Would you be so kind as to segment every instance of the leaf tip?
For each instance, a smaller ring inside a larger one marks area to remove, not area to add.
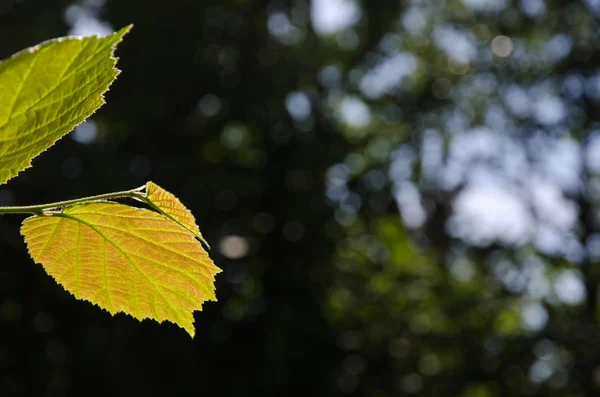
[[[121,38],[131,31],[134,25],[132,24],[130,24],[120,29],[114,33],[112,33],[120,38]]]
[[[189,334],[192,339],[194,339],[195,335],[195,329],[192,325],[192,327],[188,329],[186,327],[185,331]]]

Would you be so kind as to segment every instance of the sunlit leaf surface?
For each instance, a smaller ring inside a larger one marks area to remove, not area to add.
[[[77,298],[87,300],[113,313],[124,312],[140,320],[148,318],[161,322],[166,320],[177,324],[193,336],[195,332],[193,325],[193,311],[201,310],[203,302],[216,300],[214,289],[214,276],[220,271],[211,260],[199,241],[179,224],[156,212],[114,203],[95,203],[67,208],[59,213],[28,218],[24,222],[21,230],[33,259],[44,266],[45,270],[60,284]]]
[[[150,205],[167,217],[178,223],[188,230],[195,236],[208,245],[201,233],[194,217],[190,211],[186,208],[176,196],[152,182],[148,182],[146,185],[146,197]]]
[[[10,58],[0,62],[0,184],[5,183],[23,170],[31,166],[31,160],[54,144],[58,140],[87,118],[104,103],[103,95],[119,73],[115,67],[116,59],[112,56],[115,46],[129,30],[130,26],[104,38],[92,37],[69,37],[52,40],[16,53]]]

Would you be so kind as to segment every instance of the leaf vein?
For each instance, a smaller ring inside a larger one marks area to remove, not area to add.
[[[0,128],[7,124],[10,120],[15,107],[24,86],[30,74],[33,69],[41,51],[37,51],[34,55],[31,60],[30,64],[25,73],[20,83],[9,110],[7,119]]]

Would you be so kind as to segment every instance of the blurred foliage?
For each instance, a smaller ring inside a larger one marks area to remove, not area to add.
[[[197,338],[192,342],[176,329],[101,312],[71,298],[29,260],[18,235],[18,218],[0,219],[2,262],[0,277],[0,395],[81,395],[92,389],[112,395],[274,395],[463,396],[467,397],[596,395],[600,386],[597,287],[600,280],[598,218],[600,161],[597,106],[600,99],[597,2],[546,0],[347,1],[321,0],[92,1],[0,0],[0,34],[0,57],[72,29],[136,26],[118,52],[123,73],[110,90],[105,108],[35,162],[34,167],[0,191],[1,205],[35,203],[128,188],[152,179],[178,195],[194,212],[202,231],[213,247],[211,255],[224,271],[217,279],[218,304],[209,304],[196,318]]]

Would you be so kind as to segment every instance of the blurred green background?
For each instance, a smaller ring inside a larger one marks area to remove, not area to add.
[[[0,59],[43,40],[66,35],[107,34],[132,22],[136,26],[116,51],[122,73],[107,95],[107,104],[76,130],[34,161],[34,167],[0,188],[0,205],[27,205],[133,188],[151,179],[177,195],[195,214],[203,234],[213,247],[209,254],[224,271],[217,278],[217,301],[195,315],[197,332],[194,340],[176,326],[111,315],[88,303],[75,300],[29,259],[19,231],[20,216],[0,218],[0,396],[82,396],[101,393],[113,396],[464,396],[595,396],[600,392],[600,330],[598,326],[600,155],[600,2],[595,0],[293,0],[78,0],[0,0]]]

